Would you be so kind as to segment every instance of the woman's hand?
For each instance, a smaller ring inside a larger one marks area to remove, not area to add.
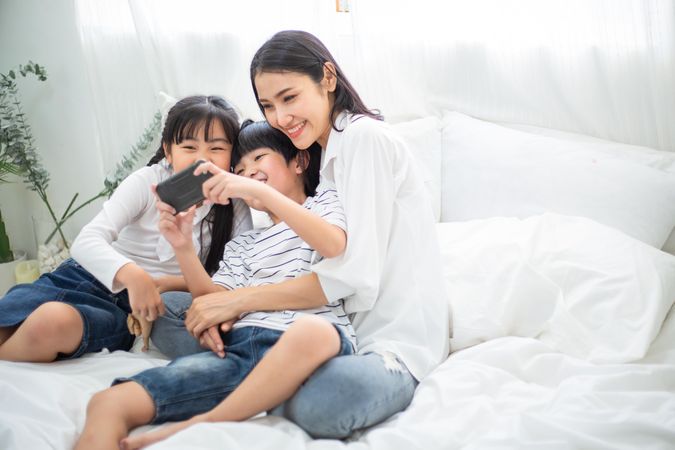
[[[199,339],[206,330],[219,324],[222,331],[229,331],[233,323],[238,319],[241,314],[247,312],[243,306],[243,301],[242,292],[245,288],[234,291],[222,291],[209,294],[194,298],[191,306],[187,312],[185,323],[187,329],[194,337]]]
[[[263,183],[252,178],[237,175],[221,169],[211,163],[203,163],[196,168],[195,175],[208,172],[214,175],[203,183],[202,187],[205,198],[213,203],[228,204],[231,198],[242,198],[249,206],[260,210],[264,209],[263,198],[266,189],[272,189]]]

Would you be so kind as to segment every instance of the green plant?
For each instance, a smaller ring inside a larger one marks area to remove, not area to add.
[[[11,173],[21,176],[28,187],[37,194],[47,209],[55,228],[47,237],[44,244],[48,244],[57,233],[67,248],[67,241],[61,229],[65,222],[80,210],[97,199],[110,196],[119,184],[135,167],[136,162],[148,149],[159,132],[161,124],[161,116],[159,112],[155,113],[152,121],[132,149],[117,165],[114,173],[105,179],[103,190],[76,206],[79,193],[74,195],[63,213],[58,216],[51,204],[48,195],[49,173],[43,166],[36,148],[31,128],[26,119],[20,101],[16,81],[17,73],[26,78],[30,74],[35,76],[41,81],[48,79],[45,68],[30,61],[25,65],[20,65],[17,71],[11,70],[6,74],[0,74],[0,182],[5,181],[4,175]],[[2,256],[4,238],[2,234],[4,223],[0,229],[0,259]],[[7,251],[9,246],[7,238]]]
[[[0,263],[5,263],[13,260],[13,253],[11,249],[9,238],[7,234],[4,222],[2,218],[2,214],[0,209]],[[9,156],[4,151],[4,147],[0,146],[0,184],[6,183],[9,181],[7,177],[8,174],[18,174],[18,167],[17,167],[9,161]]]
[[[9,238],[7,234],[4,222],[2,218],[2,214],[0,209],[0,263],[9,262],[13,260],[13,253],[11,249]],[[8,157],[0,146],[0,184],[8,182],[7,175],[10,174],[18,175],[18,168],[10,162],[8,161]]]
[[[11,70],[6,74],[0,74],[0,145],[12,164],[16,166],[30,190],[35,191],[47,208],[52,219],[57,223],[57,219],[48,197],[47,191],[49,183],[49,174],[42,164],[35,147],[35,143],[30,125],[26,121],[22,106],[18,94],[17,79],[16,71]],[[47,79],[46,70],[41,66],[30,61],[26,66],[20,65],[17,72],[23,77],[33,73],[41,82]],[[66,241],[60,226],[58,231],[63,241]]]
[[[135,169],[139,159],[147,152],[160,130],[161,124],[161,116],[160,112],[156,112],[152,120],[136,143],[132,146],[132,150],[127,154],[123,156],[121,161],[117,163],[116,167],[112,174],[105,178],[104,183],[104,188],[98,193],[75,207],[73,206],[79,194],[75,194],[59,220],[55,224],[55,228],[47,237],[45,244],[49,242],[67,220],[80,210],[97,199],[104,197],[110,197],[119,184]]]
[[[0,212],[0,263],[4,263],[9,262],[13,260],[13,253],[10,245],[9,238],[6,232],[4,221],[3,222],[1,211]]]
[[[16,84],[16,73],[12,70],[7,74],[0,74],[0,184],[9,182],[7,174],[18,175],[22,173],[22,168],[17,162],[16,154],[24,151],[25,147],[31,145],[30,141],[26,141],[25,136],[21,131],[21,125],[24,121],[24,117],[18,102]],[[3,219],[0,210],[0,263],[8,262],[13,260],[13,255]],[[29,73],[35,74],[40,80],[47,79],[41,67],[30,62],[28,67],[19,66],[19,73],[24,77]]]

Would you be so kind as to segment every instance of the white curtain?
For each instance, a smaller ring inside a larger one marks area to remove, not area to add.
[[[433,0],[350,0],[350,13],[336,13],[334,0],[251,0],[244,2],[216,0],[76,0],[76,10],[95,110],[104,167],[109,171],[140,133],[158,106],[156,95],[161,90],[177,97],[197,93],[223,95],[236,105],[244,117],[259,118],[248,78],[249,61],[259,45],[276,31],[290,28],[307,30],[317,35],[331,50],[369,106],[381,109],[389,121],[398,121],[453,109],[485,119],[529,124],[588,134],[608,139],[675,151],[675,9],[673,0]]]
[[[317,35],[329,46],[337,41],[335,2],[307,0],[250,0],[246,1],[196,0],[188,2],[180,0],[76,0],[76,12],[97,119],[98,132],[105,170],[110,171],[139,135],[160,106],[157,94],[161,91],[177,98],[194,94],[215,94],[225,96],[241,113],[243,117],[262,118],[254,101],[248,74],[250,61],[256,49],[275,32],[284,29],[304,29]]]
[[[452,0],[445,1],[357,0],[352,2],[357,77],[370,105],[379,106],[388,117],[394,120],[436,113],[444,109],[453,109],[485,119],[523,123],[583,133],[614,140],[675,151],[675,9],[673,0]]]

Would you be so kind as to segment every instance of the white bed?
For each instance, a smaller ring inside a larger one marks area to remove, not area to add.
[[[198,425],[152,447],[160,449],[332,449],[336,448],[373,449],[523,448],[542,449],[592,448],[596,449],[675,448],[675,312],[675,257],[661,249],[675,225],[675,155],[617,144],[513,130],[452,113],[396,126],[422,162],[435,203],[444,270],[454,314],[453,354],[419,385],[411,407],[382,424],[354,436],[350,441],[311,440],[302,430],[284,419],[260,417],[246,422]],[[77,360],[45,365],[0,362],[0,449],[70,449],[84,423],[86,403],[93,393],[108,386],[112,378],[168,363],[158,353],[101,352]],[[588,176],[586,164],[595,170]]]

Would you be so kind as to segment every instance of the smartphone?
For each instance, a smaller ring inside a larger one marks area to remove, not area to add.
[[[156,187],[156,191],[160,199],[174,208],[176,213],[187,210],[192,206],[199,203],[205,199],[202,190],[202,184],[213,175],[209,172],[198,175],[192,174],[198,166],[205,162],[200,160],[185,169],[173,175],[169,178],[159,183]]]

